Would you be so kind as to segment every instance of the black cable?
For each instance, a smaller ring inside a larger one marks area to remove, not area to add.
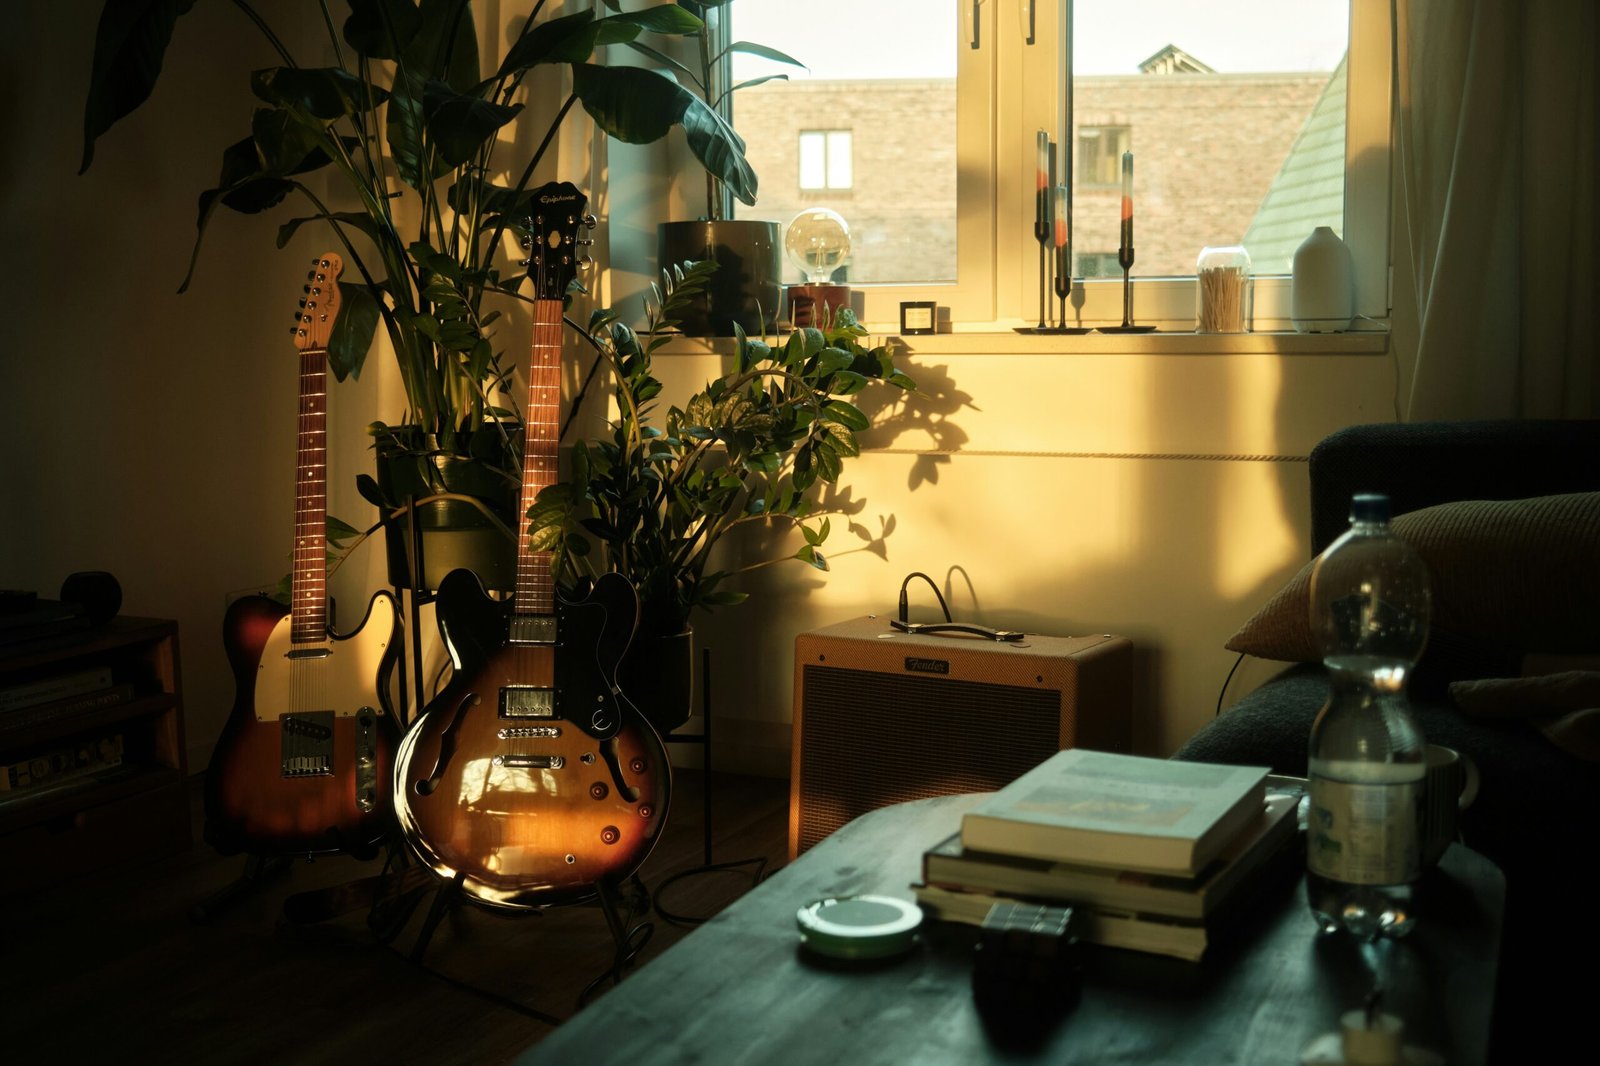
[[[1228,673],[1219,692],[1214,717],[1219,717],[1222,709],[1222,703],[1229,684],[1232,678],[1245,656],[1245,653],[1240,653],[1233,666]]]
[[[903,580],[899,593],[899,621],[904,622],[909,621],[907,588],[913,578],[921,578],[928,583],[933,590],[944,616],[945,621],[949,622],[954,621],[945,600],[937,585],[931,577],[921,572],[912,572]]]
[[[712,864],[703,864],[671,875],[658,884],[655,891],[654,910],[663,920],[675,925],[696,925],[704,923],[708,918],[675,914],[662,906],[661,898],[668,886],[687,876],[734,869],[754,865],[756,869],[751,873],[753,887],[763,881],[767,859],[764,855]]]

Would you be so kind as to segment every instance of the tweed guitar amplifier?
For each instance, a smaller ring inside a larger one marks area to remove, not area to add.
[[[967,635],[906,634],[891,628],[888,616],[868,616],[801,634],[796,638],[789,845],[791,859],[861,813],[911,799],[998,789],[1058,750],[1077,746],[1124,753],[1130,746],[1132,646],[1126,638],[1108,635],[1081,637],[1027,636],[1016,644]]]

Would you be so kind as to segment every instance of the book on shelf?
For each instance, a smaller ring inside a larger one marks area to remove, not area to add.
[[[13,712],[30,707],[108,688],[114,683],[110,666],[79,669],[24,682],[0,686],[0,712]]]
[[[1268,768],[1177,761],[1075,749],[1059,751],[964,814],[960,832],[962,846],[974,850],[1143,872],[1195,877],[1260,813]]]
[[[1295,841],[1297,796],[1282,792],[1268,792],[1259,811],[1208,866],[1193,878],[979,851],[962,845],[960,834],[954,834],[923,854],[922,879],[926,884],[948,889],[1017,895],[1054,902],[1091,905],[1180,918],[1201,919],[1221,905],[1269,861]]]
[[[6,712],[0,715],[0,728],[17,729],[45,722],[63,719],[134,701],[140,694],[134,682],[121,682],[105,688]]]

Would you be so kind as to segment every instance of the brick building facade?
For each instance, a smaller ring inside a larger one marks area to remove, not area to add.
[[[748,156],[761,180],[757,207],[740,209],[740,215],[786,223],[803,208],[819,205],[837,210],[851,225],[853,250],[847,277],[858,282],[950,281],[956,261],[955,83],[951,80],[860,80],[772,82],[738,93],[736,126],[748,142]],[[1329,80],[1327,72],[1279,74],[1178,73],[1080,77],[1076,80],[1075,117],[1078,130],[1108,130],[1113,138],[1124,136],[1135,157],[1136,276],[1190,275],[1202,246],[1241,243]],[[1084,182],[1082,171],[1073,196],[1074,247],[1080,276],[1116,272],[1120,186]],[[800,189],[801,131],[849,130],[852,135],[851,184],[845,189]]]

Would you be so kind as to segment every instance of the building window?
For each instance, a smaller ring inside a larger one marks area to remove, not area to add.
[[[853,188],[852,147],[852,130],[804,130],[800,132],[798,148],[799,166],[799,187],[803,190],[845,190]]]
[[[1077,129],[1077,182],[1079,187],[1116,185],[1120,180],[1121,161],[1123,153],[1132,150],[1131,128],[1127,126],[1093,126],[1079,125]]]

